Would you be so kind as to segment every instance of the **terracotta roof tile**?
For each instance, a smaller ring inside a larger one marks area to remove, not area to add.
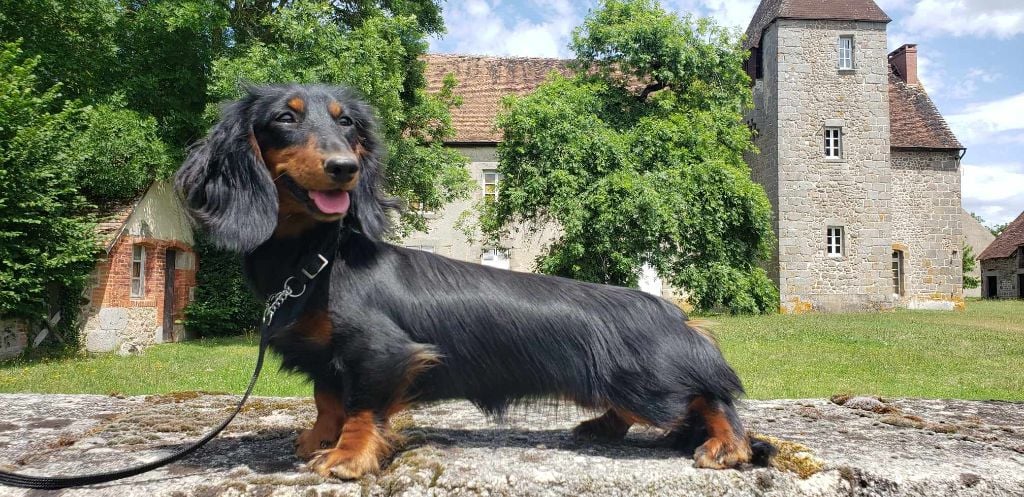
[[[909,85],[896,75],[890,66],[889,85],[891,147],[896,148],[959,149],[964,148],[953,133],[923,87],[919,85]]]
[[[749,25],[746,32],[747,37],[744,43],[745,48],[759,47],[762,32],[770,23],[779,18],[794,19],[823,20],[839,20],[881,22],[889,23],[891,19],[871,0],[762,0]]]
[[[1024,211],[1016,219],[1009,224],[1006,228],[977,258],[980,260],[1004,258],[1013,256],[1020,246],[1024,246]]]
[[[493,143],[500,141],[501,135],[495,128],[495,119],[500,109],[501,99],[508,94],[522,95],[531,92],[546,80],[551,71],[559,71],[568,74],[567,61],[557,59],[430,54],[425,57],[427,86],[428,91],[435,92],[440,89],[446,74],[453,74],[457,81],[454,92],[463,98],[463,105],[451,111],[456,134],[452,142]]]

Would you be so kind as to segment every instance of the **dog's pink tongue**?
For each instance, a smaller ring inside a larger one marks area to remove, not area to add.
[[[348,191],[310,191],[309,194],[317,207],[322,212],[328,214],[345,214],[350,206],[350,196]]]

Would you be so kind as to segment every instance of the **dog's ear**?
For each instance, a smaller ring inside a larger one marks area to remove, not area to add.
[[[269,172],[263,162],[249,119],[254,98],[250,96],[229,105],[222,110],[222,117],[205,138],[191,148],[184,163],[175,176],[176,187],[192,217],[210,236],[216,246],[238,252],[249,252],[270,238],[276,226],[278,211],[276,190]]]
[[[354,223],[354,227],[372,239],[379,240],[388,235],[391,229],[391,219],[388,215],[401,207],[400,201],[384,193],[384,164],[387,153],[386,146],[379,136],[379,128],[371,107],[348,93],[342,101],[347,101],[346,112],[353,120],[357,130],[358,142],[355,147],[360,159],[360,179],[357,186],[352,192],[352,207],[348,222]]]

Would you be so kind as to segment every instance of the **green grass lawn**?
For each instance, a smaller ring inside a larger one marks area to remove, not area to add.
[[[964,312],[906,311],[866,314],[704,318],[705,326],[715,332],[728,359],[741,374],[751,398],[823,397],[842,392],[907,397],[1024,400],[1024,301],[971,301]],[[0,365],[0,392],[92,393],[132,395],[194,390],[241,393],[255,361],[256,341],[250,337],[160,345],[150,348],[141,356],[123,358],[112,355],[7,363]],[[310,396],[312,387],[300,377],[277,372],[277,360],[270,360],[256,390],[257,395]]]

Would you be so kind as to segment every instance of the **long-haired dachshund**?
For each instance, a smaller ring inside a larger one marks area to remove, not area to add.
[[[282,356],[284,368],[303,372],[312,380],[318,416],[312,428],[298,435],[297,452],[317,473],[349,479],[377,470],[390,452],[388,419],[412,403],[465,397],[490,414],[499,414],[516,402],[548,397],[606,411],[599,417],[579,424],[573,433],[580,438],[620,439],[637,423],[666,429],[676,448],[693,454],[696,467],[727,468],[769,457],[773,447],[748,439],[734,409],[734,398],[742,392],[741,382],[710,337],[687,325],[687,316],[672,303],[636,290],[485,267],[385,243],[391,214],[400,204],[382,192],[382,158],[386,147],[378,137],[372,109],[351,90],[339,87],[290,85],[255,88],[223,109],[221,119],[191,151],[175,180],[193,217],[219,246],[244,253],[246,277],[254,291],[263,299],[277,290],[329,236],[342,238],[328,277],[314,280],[306,291],[313,292],[302,316],[272,338],[271,347]]]

